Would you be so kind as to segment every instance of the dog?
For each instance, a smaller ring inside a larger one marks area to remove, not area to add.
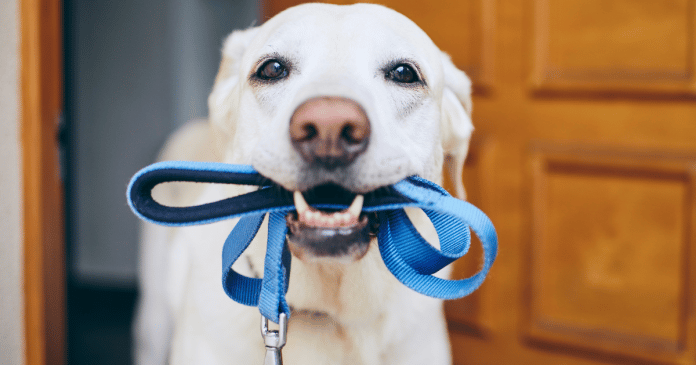
[[[289,246],[293,261],[287,300],[292,309],[287,344],[282,352],[286,364],[443,365],[452,363],[442,301],[420,295],[399,283],[387,270],[378,252],[374,218],[361,212],[362,197],[414,174],[441,184],[445,169],[455,183],[458,197],[464,198],[461,176],[473,127],[471,121],[471,82],[413,21],[394,11],[379,5],[361,4],[351,5],[305,4],[288,9],[259,26],[234,32],[224,41],[221,64],[209,101],[209,121],[190,122],[171,137],[160,156],[160,160],[199,160],[251,165],[274,185],[293,193],[297,211],[287,216]],[[235,219],[202,226],[170,228],[144,224],[140,270],[141,291],[135,324],[135,359],[137,364],[261,364],[265,351],[260,331],[260,315],[257,309],[237,304],[225,295],[220,284],[221,247],[235,223]],[[199,204],[252,191],[252,187],[209,184],[164,184],[153,191],[157,200],[173,206]],[[259,277],[263,275],[267,221],[251,245],[232,267],[245,276]],[[304,198],[320,187],[354,195],[353,204],[346,211],[331,213],[308,207]],[[417,229],[436,247],[437,235],[421,210],[412,209],[407,212]],[[330,232],[339,238],[323,239],[320,232]],[[445,268],[436,275],[447,278],[450,269]]]

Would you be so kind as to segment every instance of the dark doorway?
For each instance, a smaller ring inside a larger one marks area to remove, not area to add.
[[[187,120],[207,117],[206,101],[218,67],[222,42],[233,29],[249,27],[257,18],[257,0],[130,0],[118,1],[64,0],[65,98],[63,125],[61,134],[63,177],[65,183],[68,291],[68,363],[72,365],[89,364],[131,364],[131,324],[137,299],[138,221],[128,209],[125,198],[126,183],[136,171],[155,160],[158,151],[168,135]]]

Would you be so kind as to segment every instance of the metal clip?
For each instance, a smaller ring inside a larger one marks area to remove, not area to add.
[[[266,353],[264,363],[264,365],[282,365],[282,359],[281,348],[286,344],[287,330],[287,315],[284,313],[280,313],[279,318],[279,331],[269,331],[268,326],[269,320],[262,315],[261,322],[261,332],[266,349]]]

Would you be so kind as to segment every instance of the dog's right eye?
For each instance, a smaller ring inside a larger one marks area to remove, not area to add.
[[[285,77],[288,75],[288,71],[286,67],[278,60],[273,59],[265,62],[257,71],[256,75],[259,79],[266,80],[277,80]]]

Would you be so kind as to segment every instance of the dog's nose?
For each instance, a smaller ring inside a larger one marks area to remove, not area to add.
[[[294,147],[308,163],[318,165],[330,170],[349,165],[367,148],[370,134],[370,124],[366,114],[359,104],[349,99],[337,97],[318,97],[309,100],[300,105],[295,111],[290,122],[290,137]]]

